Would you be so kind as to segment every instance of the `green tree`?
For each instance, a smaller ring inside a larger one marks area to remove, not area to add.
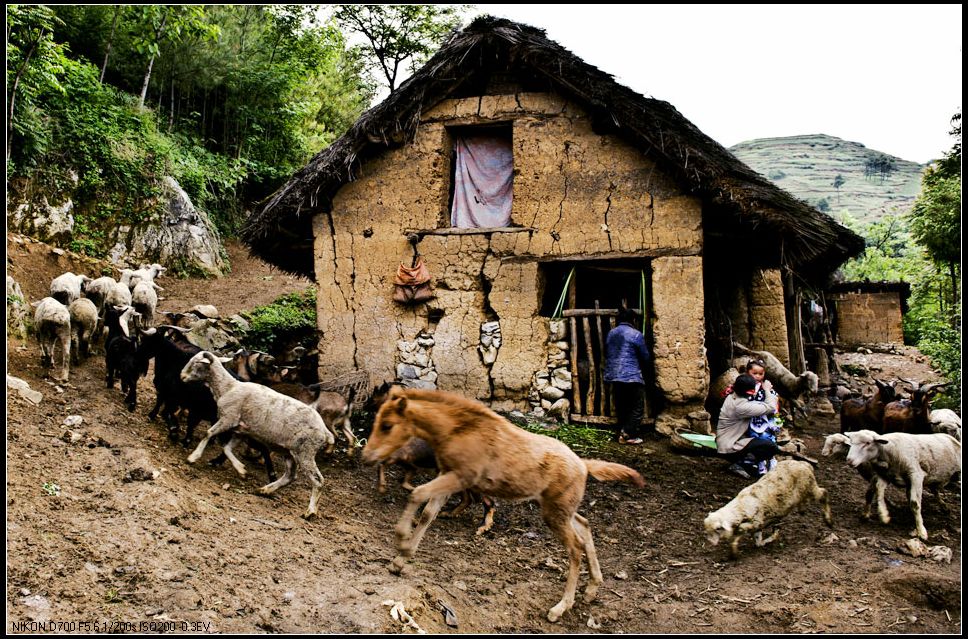
[[[363,36],[368,42],[365,55],[372,69],[382,73],[391,94],[396,90],[403,64],[407,63],[412,73],[439,47],[452,31],[460,26],[463,7],[451,5],[431,5],[338,5],[333,17],[342,27]]]
[[[960,302],[959,281],[961,254],[961,172],[960,113],[952,118],[954,128],[951,133],[957,138],[954,146],[936,166],[929,167],[922,177],[922,189],[910,214],[910,224],[914,240],[925,249],[938,269],[948,273],[950,287],[947,298],[952,308]]]
[[[845,180],[842,174],[837,174],[835,178],[832,183],[832,186],[837,190],[838,206],[840,203],[840,189],[845,182]]]
[[[879,153],[869,155],[865,164],[865,178],[870,179],[874,177],[879,177],[882,184],[893,172],[897,171],[896,160],[894,157]]]
[[[7,22],[7,136],[6,159],[11,160],[12,142],[15,134],[29,143],[43,145],[45,136],[43,132],[37,97],[45,88],[52,87],[62,91],[57,77],[63,72],[64,48],[53,40],[53,30],[59,20],[50,8],[42,5],[8,5],[6,14]]]
[[[218,35],[218,28],[209,22],[204,6],[180,5],[134,5],[139,27],[136,48],[138,52],[149,57],[140,94],[139,107],[143,107],[147,93],[155,60],[160,55],[162,43],[166,40],[177,43],[181,39],[203,34],[214,40]]]

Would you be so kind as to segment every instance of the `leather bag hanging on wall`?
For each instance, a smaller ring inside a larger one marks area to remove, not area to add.
[[[393,301],[406,305],[414,305],[428,301],[435,297],[430,287],[430,274],[422,258],[418,255],[413,266],[409,267],[401,263],[394,279],[394,290]]]

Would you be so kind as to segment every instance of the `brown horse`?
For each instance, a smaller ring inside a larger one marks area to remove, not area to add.
[[[588,473],[600,480],[623,480],[641,487],[645,483],[637,471],[616,463],[581,459],[562,442],[518,428],[479,402],[441,391],[393,388],[377,415],[372,432],[363,451],[363,459],[370,463],[384,461],[414,436],[424,438],[434,448],[441,474],[433,480],[416,488],[395,528],[398,555],[391,564],[390,571],[399,574],[408,558],[413,556],[427,528],[453,493],[469,489],[503,500],[537,500],[541,507],[543,519],[568,550],[570,563],[564,596],[548,613],[548,619],[554,622],[573,606],[583,551],[588,560],[590,579],[585,596],[586,601],[593,601],[603,580],[588,521],[576,511],[583,497]],[[417,510],[426,503],[416,528],[412,524]]]

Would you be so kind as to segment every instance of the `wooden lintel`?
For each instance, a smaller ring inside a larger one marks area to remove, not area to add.
[[[553,262],[578,262],[626,259],[636,259],[677,256],[695,256],[702,255],[702,248],[697,247],[693,248],[664,248],[646,249],[633,252],[613,252],[589,254],[543,256],[527,255],[516,255],[503,258],[502,261],[511,263],[536,261],[540,263]]]
[[[403,235],[415,234],[422,237],[429,235],[439,236],[460,235],[467,235],[501,233],[530,232],[536,232],[537,229],[526,227],[500,227],[478,228],[465,228],[447,227],[449,228],[431,229],[404,229]]]
[[[567,309],[562,311],[562,316],[567,317],[605,316],[614,316],[618,314],[618,309]],[[636,315],[641,315],[640,309],[628,309]]]

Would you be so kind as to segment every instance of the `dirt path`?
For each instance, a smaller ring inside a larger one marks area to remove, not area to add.
[[[74,369],[68,386],[53,386],[40,368],[38,344],[7,340],[8,373],[22,378],[44,396],[38,406],[11,392],[7,401],[7,631],[41,631],[24,622],[75,622],[89,625],[61,626],[63,631],[148,631],[173,629],[204,632],[413,633],[390,616],[387,601],[400,601],[419,626],[429,632],[494,633],[959,633],[961,620],[961,554],[960,495],[945,491],[946,508],[931,494],[924,499],[924,517],[931,541],[954,550],[950,564],[897,552],[913,522],[901,493],[891,489],[893,522],[887,526],[862,520],[865,483],[843,463],[818,456],[823,436],[837,429],[834,417],[814,418],[796,433],[819,460],[818,481],[831,491],[834,528],[825,528],[816,505],[785,519],[780,540],[764,549],[744,544],[738,561],[729,561],[725,547],[711,547],[702,536],[702,518],[728,501],[748,482],[724,472],[725,462],[678,452],[665,440],[651,440],[640,450],[610,445],[595,455],[634,466],[647,478],[645,489],[590,480],[582,511],[590,520],[606,581],[596,602],[579,602],[557,625],[545,621],[547,610],[561,597],[567,560],[564,549],[549,535],[534,504],[499,504],[493,531],[479,538],[473,535],[479,511],[434,523],[403,577],[386,571],[393,554],[393,526],[407,497],[393,470],[387,496],[375,494],[375,472],[340,453],[319,463],[326,482],[318,519],[308,523],[299,517],[308,503],[309,487],[298,481],[268,500],[253,493],[265,479],[257,461],[249,462],[250,476],[241,479],[231,468],[186,463],[187,451],[169,444],[162,424],[144,417],[155,396],[149,379],[141,379],[137,412],[124,411],[119,389],[105,389],[102,355]],[[162,280],[170,308],[181,310],[197,303],[214,304],[227,315],[306,287],[307,282],[279,274],[233,247],[233,273],[217,281]],[[33,274],[37,282],[20,281],[26,295],[36,300],[50,257],[8,242],[8,272]],[[457,627],[445,624],[444,606],[453,611]],[[66,417],[82,416],[81,425],[65,426]],[[910,353],[898,366],[911,366]]]

